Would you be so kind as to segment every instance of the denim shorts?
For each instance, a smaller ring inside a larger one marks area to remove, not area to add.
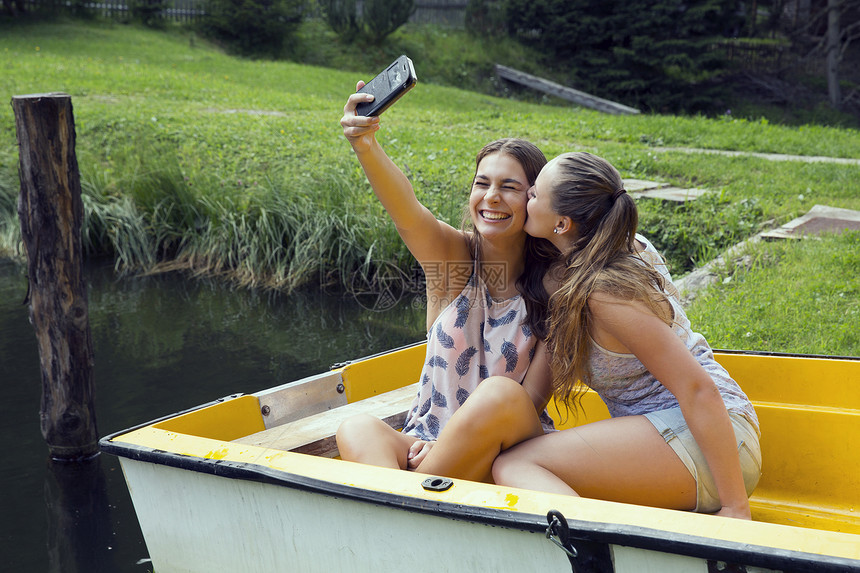
[[[645,415],[681,459],[696,480],[697,486],[697,505],[694,511],[702,513],[711,513],[721,510],[721,505],[714,480],[704,456],[687,425],[679,407],[649,413]],[[758,430],[743,416],[735,413],[729,413],[730,419],[734,429],[740,462],[747,494],[749,496],[757,485],[761,474],[761,453]]]

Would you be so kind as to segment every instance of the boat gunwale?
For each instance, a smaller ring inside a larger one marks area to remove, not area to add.
[[[254,396],[256,394],[234,393],[190,408],[166,415],[123,429],[107,434],[101,438],[100,443],[112,440],[117,437],[154,424],[215,405],[233,399],[248,395]],[[713,354],[745,355],[756,356],[768,356],[786,358],[817,359],[837,360],[860,361],[860,356],[845,356],[784,353],[764,351],[712,349]],[[330,368],[329,372],[340,370],[352,364],[380,357],[392,353],[425,344],[427,341],[418,341],[413,343],[363,357],[334,364]],[[297,383],[305,378],[292,381],[285,384]]]
[[[785,353],[770,351],[739,350],[731,349],[721,349],[711,348],[714,354],[742,355],[790,358],[816,359],[837,360],[860,361],[860,356],[825,355],[817,354]]]
[[[251,463],[209,459],[131,444],[112,442],[105,437],[99,442],[104,452],[133,460],[232,479],[279,486],[402,510],[473,523],[543,534],[546,530],[546,516],[497,508],[477,506],[404,495],[334,482]],[[634,525],[567,519],[571,539],[624,546],[708,560],[747,565],[782,571],[836,573],[860,571],[860,560],[843,557],[797,551],[667,531]]]

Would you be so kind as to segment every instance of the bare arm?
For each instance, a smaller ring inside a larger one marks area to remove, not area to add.
[[[552,396],[551,373],[548,355],[544,341],[539,341],[536,347],[534,356],[524,377],[522,385],[533,401],[538,417],[543,412]]]
[[[451,260],[470,260],[468,248],[461,232],[436,218],[416,197],[410,181],[386,154],[376,139],[375,134],[379,127],[379,117],[357,116],[355,110],[357,103],[373,100],[373,95],[356,93],[349,96],[341,122],[345,136],[350,143],[375,193],[393,221],[401,237],[420,264]],[[356,89],[360,89],[365,82],[359,82]]]
[[[659,381],[676,397],[693,436],[704,454],[715,480],[722,506],[720,515],[751,519],[750,508],[744,484],[732,426],[723,401],[713,381],[704,369],[695,359],[681,340],[671,328],[641,304],[622,301],[600,292],[588,298],[594,321],[593,337],[601,343],[600,337],[609,337],[632,352]]]

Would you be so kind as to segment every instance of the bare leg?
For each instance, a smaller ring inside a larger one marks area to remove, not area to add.
[[[492,482],[491,470],[493,462],[500,452],[524,440],[543,434],[543,430],[531,398],[518,382],[508,378],[496,376],[484,380],[451,418],[440,433],[437,442],[417,468],[419,472],[480,481]]]
[[[696,486],[695,479],[680,459],[648,420],[642,416],[626,416],[592,423],[539,437],[519,445],[503,453],[491,468],[496,483],[548,492],[581,495],[585,497],[675,509],[693,510],[696,505]]]
[[[378,418],[365,414],[359,414],[344,421],[339,427],[336,434],[336,438],[340,455],[343,460],[354,461],[379,466],[405,470],[409,448],[418,438],[400,433]]]

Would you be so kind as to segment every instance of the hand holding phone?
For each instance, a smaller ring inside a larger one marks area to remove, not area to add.
[[[403,54],[366,85],[359,89],[357,93],[368,93],[374,96],[374,101],[359,103],[356,107],[356,115],[363,116],[378,116],[392,105],[407,92],[415,86],[417,79],[412,60]]]

